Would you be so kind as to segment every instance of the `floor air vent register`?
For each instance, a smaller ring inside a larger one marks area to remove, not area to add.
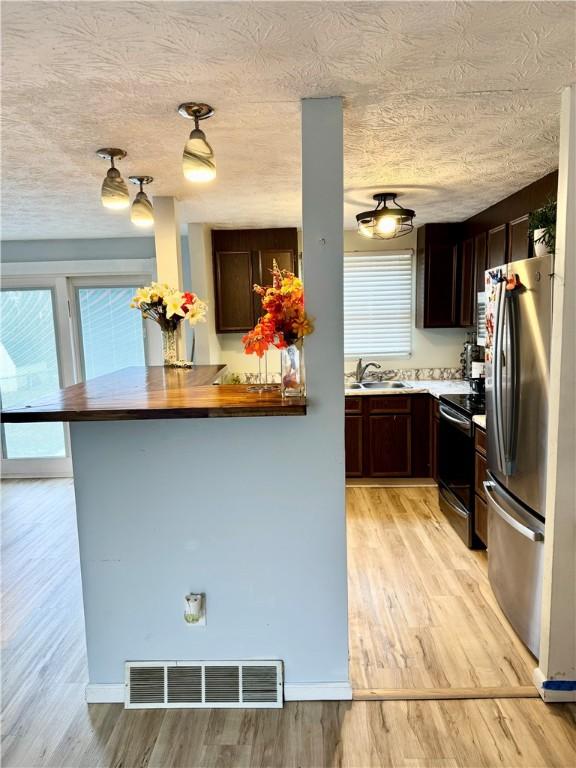
[[[251,661],[241,662],[219,661],[178,661],[174,662],[127,662],[125,672],[125,708],[281,708],[283,704],[282,661]]]

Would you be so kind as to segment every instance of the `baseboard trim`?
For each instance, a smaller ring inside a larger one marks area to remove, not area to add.
[[[284,683],[284,697],[285,701],[316,701],[339,700],[352,700],[352,688],[348,680],[340,682],[322,682],[300,683]]]
[[[545,703],[563,703],[576,702],[576,681],[549,680],[539,668],[535,668],[533,675],[533,679],[539,694]],[[564,686],[571,686],[565,690]]]
[[[90,683],[86,685],[85,694],[86,702],[90,704],[97,703],[124,703],[125,697],[125,686],[123,683],[113,684],[98,684]]]
[[[359,701],[407,701],[416,700],[487,699],[510,698],[538,698],[539,694],[534,686],[500,687],[458,688],[389,689],[353,689],[353,699]]]
[[[352,700],[352,688],[348,681],[341,682],[289,683],[284,683],[284,701],[312,701],[335,700]],[[90,704],[101,703],[124,703],[125,697],[125,687],[124,683],[112,684],[100,684],[90,683],[86,685],[85,694],[86,702]]]

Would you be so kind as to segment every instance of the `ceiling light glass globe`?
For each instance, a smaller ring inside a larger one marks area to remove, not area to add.
[[[142,191],[137,193],[137,194],[132,205],[130,217],[133,224],[142,227],[151,227],[154,223],[153,207],[147,195]]]
[[[213,150],[207,141],[204,132],[199,129],[194,129],[190,135],[190,137],[185,146],[183,154],[183,173],[187,180],[194,182],[205,182],[213,180],[216,176],[216,169]]]
[[[394,234],[396,230],[397,222],[396,217],[387,215],[380,218],[378,222],[377,228],[379,233],[385,235],[390,235]]]
[[[118,210],[129,208],[130,203],[130,199],[127,186],[119,171],[115,168],[110,168],[103,182],[101,192],[101,201],[103,206],[109,209]]]

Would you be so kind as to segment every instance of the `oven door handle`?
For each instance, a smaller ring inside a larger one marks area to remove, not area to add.
[[[497,515],[512,528],[525,537],[534,542],[544,541],[544,536],[540,531],[536,531],[518,521],[511,515],[497,502],[494,494],[491,489],[495,487],[494,483],[486,480],[483,484],[489,502]]]
[[[467,520],[469,516],[466,510],[462,507],[460,503],[454,494],[443,486],[440,484],[439,489],[440,494],[453,511],[462,518]]]
[[[464,417],[462,418],[458,418],[452,415],[452,412],[447,409],[440,403],[439,409],[441,416],[447,419],[452,422],[464,427],[468,429],[470,428],[470,421]]]

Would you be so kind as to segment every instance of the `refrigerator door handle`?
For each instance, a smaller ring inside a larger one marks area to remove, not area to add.
[[[485,481],[483,485],[488,499],[496,513],[510,526],[526,538],[534,542],[544,541],[544,536],[540,531],[536,531],[518,521],[511,515],[498,503],[492,490],[496,485],[490,481]]]
[[[506,380],[507,384],[505,392],[506,404],[506,420],[503,426],[503,445],[504,463],[502,469],[507,477],[514,473],[516,457],[518,424],[517,425],[518,411],[519,365],[519,357],[518,353],[519,339],[517,296],[515,292],[505,291],[504,306],[504,328],[506,339]]]
[[[498,286],[498,292],[495,311],[496,318],[494,338],[493,357],[494,420],[495,424],[494,436],[496,445],[497,463],[497,467],[501,472],[505,473],[505,467],[503,445],[503,405],[502,392],[503,358],[504,315],[503,310],[505,286],[505,281],[501,281]]]

